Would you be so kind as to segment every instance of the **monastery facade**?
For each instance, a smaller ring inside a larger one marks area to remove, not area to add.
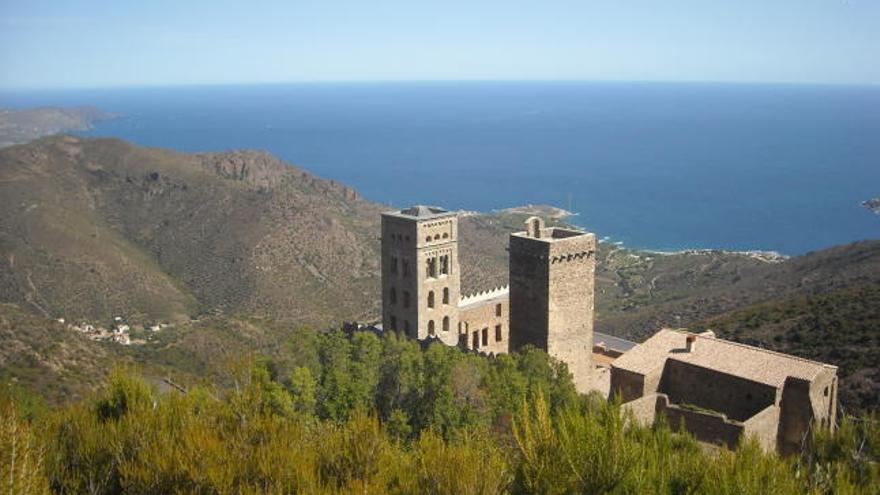
[[[515,351],[526,345],[536,346],[567,365],[579,393],[598,392],[607,397],[620,396],[637,420],[650,423],[663,414],[674,428],[682,424],[701,441],[734,447],[743,435],[755,436],[766,449],[795,452],[815,425],[835,427],[837,403],[837,368],[828,365],[716,338],[712,335],[663,329],[640,345],[593,331],[596,235],[571,228],[547,227],[539,217],[528,218],[525,230],[509,235],[509,285],[467,295],[461,295],[457,213],[436,207],[415,206],[382,214],[382,329],[397,331],[417,340],[436,339],[446,344],[492,355]]]

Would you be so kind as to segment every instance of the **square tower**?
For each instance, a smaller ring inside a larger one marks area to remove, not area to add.
[[[382,301],[384,329],[400,331],[413,338],[421,339],[435,336],[448,345],[457,345],[458,305],[460,297],[460,278],[457,237],[458,233],[457,214],[440,208],[417,205],[409,208],[382,214],[382,233],[381,237],[382,253]]]
[[[594,234],[566,228],[545,228],[542,220],[532,216],[526,221],[527,231],[510,234],[509,251],[510,305],[510,350],[516,350],[528,344],[534,345],[567,364],[579,393],[590,390],[593,364],[592,359],[596,238]]]

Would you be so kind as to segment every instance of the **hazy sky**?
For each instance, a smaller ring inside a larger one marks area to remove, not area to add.
[[[316,0],[310,1],[138,0],[0,0],[0,88],[69,87],[346,80],[569,79],[594,80],[684,80],[880,84],[880,0],[420,0]]]

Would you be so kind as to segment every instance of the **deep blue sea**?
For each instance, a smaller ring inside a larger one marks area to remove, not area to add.
[[[94,105],[125,117],[99,124],[87,135],[116,136],[141,144],[189,151],[262,148],[317,174],[352,185],[369,199],[397,206],[419,203],[437,204],[453,209],[488,210],[530,203],[545,203],[576,210],[575,223],[628,246],[665,250],[692,248],[759,249],[794,254],[865,238],[880,238],[880,218],[858,203],[880,195],[880,87],[641,83],[451,82],[443,83],[345,83],[22,92],[0,94],[0,105],[17,107],[40,105]]]

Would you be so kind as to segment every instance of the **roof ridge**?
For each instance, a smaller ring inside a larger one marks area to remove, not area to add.
[[[778,356],[824,367],[837,369],[837,366],[808,359],[798,356],[779,352],[730,340],[713,337],[692,332],[688,330],[667,329],[677,333],[684,333],[694,335],[701,338],[711,340],[722,343],[762,352],[776,356]]]

